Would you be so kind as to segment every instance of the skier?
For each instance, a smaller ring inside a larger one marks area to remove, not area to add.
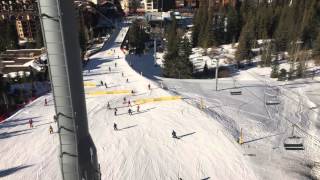
[[[33,128],[33,120],[31,119],[29,119],[29,124],[30,128]]]
[[[114,123],[113,127],[116,132],[118,130],[117,125],[118,124]]]
[[[176,135],[176,133],[173,129],[172,134],[173,139],[174,138],[178,138]]]
[[[128,114],[131,115],[132,115],[132,111],[130,107],[128,110]]]
[[[101,79],[100,83],[102,87],[103,85],[103,81]]]
[[[105,88],[108,88],[107,84],[105,82],[104,84]]]
[[[137,112],[140,112],[140,105],[138,105],[137,108]]]
[[[115,108],[114,111],[114,115],[117,116],[117,108]]]
[[[126,80],[127,83],[129,83],[128,77]]]
[[[107,108],[110,109],[111,109],[109,101],[107,104]]]
[[[148,84],[148,89],[151,90],[151,86],[152,85]]]
[[[111,67],[109,67],[109,72],[111,72]]]
[[[53,129],[51,125],[49,127],[49,133],[52,134],[53,133]]]
[[[45,97],[45,106],[47,106],[47,99]]]

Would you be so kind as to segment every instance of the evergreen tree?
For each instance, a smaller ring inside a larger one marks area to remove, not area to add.
[[[282,68],[280,71],[280,72],[278,76],[278,80],[282,80],[286,79],[287,75],[287,70]]]
[[[314,43],[312,54],[313,56],[316,60],[320,60],[320,32],[319,32],[317,37]]]
[[[317,33],[320,23],[320,1],[318,0],[311,0],[307,1],[306,7],[304,11],[303,19],[301,25],[301,39],[307,47],[311,47],[312,45],[312,41],[317,38]]]
[[[236,55],[236,59],[239,66],[241,61],[246,59],[250,61],[250,60],[252,57],[252,49],[254,42],[254,37],[253,32],[254,34],[253,27],[253,20],[250,20],[244,27],[242,30],[239,40],[238,49],[237,47]]]
[[[145,43],[148,38],[147,34],[146,33],[143,28],[144,27],[143,22],[142,22],[139,20],[135,20],[130,28],[128,33],[129,41],[130,48],[134,48],[136,49],[135,53],[139,54],[143,53],[143,52],[145,48]]]
[[[170,27],[167,35],[168,39],[167,47],[167,51],[164,57],[164,63],[163,74],[165,77],[182,78],[190,78],[192,77],[193,69],[193,65],[190,60],[189,57],[192,51],[191,50],[191,44],[189,40],[185,37],[181,38],[177,32],[177,27],[175,19],[174,19]]]
[[[236,41],[238,41],[240,35],[241,27],[240,16],[236,10],[233,6],[228,6],[227,9],[227,16],[226,14],[227,22],[227,30],[226,34],[227,40],[226,38],[226,43],[230,43],[235,40]]]
[[[272,51],[271,42],[264,42],[264,45],[262,51],[261,61],[261,65],[264,66],[269,67],[271,65],[272,57]]]
[[[277,59],[272,63],[272,69],[270,77],[273,78],[278,78],[279,74],[279,63]]]

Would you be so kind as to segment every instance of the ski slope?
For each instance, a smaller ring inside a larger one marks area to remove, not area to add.
[[[241,148],[216,120],[198,109],[181,100],[173,98],[171,100],[148,102],[141,105],[140,112],[135,111],[137,107],[133,102],[143,99],[167,97],[174,95],[162,89],[155,83],[142,76],[131,68],[125,60],[125,56],[120,49],[119,41],[124,38],[128,28],[124,26],[108,45],[104,46],[104,50],[92,57],[85,69],[83,74],[85,83],[91,85],[85,87],[89,129],[97,150],[103,180],[144,180],[157,179],[161,180],[191,179],[240,179],[247,180],[260,178],[253,172],[250,162],[246,160]],[[48,128],[51,123],[55,131],[57,129],[52,119],[54,112],[51,95],[49,94],[40,98],[0,124],[0,178],[9,180],[24,179],[43,179],[48,180],[61,179],[58,156],[58,134],[49,135]],[[132,102],[133,115],[128,115],[128,106],[122,102],[124,97]],[[118,115],[114,117],[114,110],[107,110],[107,102],[109,102],[112,108],[118,107]],[[104,91],[125,92],[134,90],[135,94],[127,93],[94,93]],[[35,127],[31,130],[28,126],[29,118],[33,118]],[[179,139],[171,138],[172,129],[176,131]],[[119,131],[113,131],[113,123],[117,123]],[[107,82],[108,88],[100,85],[100,81]],[[45,97],[49,100],[49,106],[44,106]],[[147,89],[149,83],[152,90]]]

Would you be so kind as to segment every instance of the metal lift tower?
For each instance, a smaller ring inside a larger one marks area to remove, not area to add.
[[[97,159],[96,149],[89,133],[88,128],[86,108],[84,93],[82,73],[82,68],[80,54],[80,49],[78,39],[78,26],[76,22],[76,14],[73,5],[73,0],[38,0],[38,4],[45,45],[46,45],[49,62],[49,69],[52,86],[56,114],[55,118],[58,124],[58,132],[60,141],[60,163],[63,180],[99,180],[101,176]]]

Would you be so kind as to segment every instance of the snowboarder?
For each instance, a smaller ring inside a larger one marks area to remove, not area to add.
[[[100,83],[102,87],[103,85],[103,81],[101,79]]]
[[[107,84],[105,82],[104,84],[105,88],[108,88]]]
[[[117,67],[117,63],[115,61],[115,67]]]
[[[111,67],[109,67],[109,72],[111,72]]]
[[[53,129],[51,125],[49,127],[49,133],[52,134],[53,133]]]
[[[111,109],[109,101],[107,104],[107,108],[110,109]]]
[[[47,106],[47,99],[45,97],[45,106]]]
[[[117,116],[117,108],[115,108],[114,111],[114,115]]]
[[[118,130],[117,125],[118,124],[114,123],[113,127],[116,132]]]
[[[132,115],[132,111],[130,107],[128,110],[128,114],[131,115]]]
[[[127,83],[129,83],[128,77],[126,80]]]
[[[151,90],[151,86],[152,85],[148,84],[148,89]]]
[[[31,119],[29,119],[29,124],[30,128],[33,128],[33,120]]]
[[[176,133],[173,129],[172,133],[172,137],[175,138],[179,139],[178,138],[176,135]]]
[[[140,112],[140,105],[138,105],[137,108],[137,112]]]

